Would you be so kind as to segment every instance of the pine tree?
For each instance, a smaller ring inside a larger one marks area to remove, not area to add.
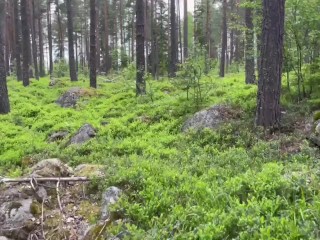
[[[95,88],[97,88],[97,84],[96,77],[97,68],[96,63],[97,65],[96,56],[97,50],[96,45],[96,41],[97,15],[96,4],[96,0],[90,0],[90,87]]]
[[[267,128],[275,128],[279,127],[281,118],[280,103],[281,78],[282,74],[283,43],[285,4],[285,0],[263,0],[263,20],[261,54],[261,64],[259,74],[258,92],[256,120],[257,125]]]
[[[29,72],[30,52],[30,37],[29,26],[28,7],[27,0],[21,0],[21,18],[22,34],[23,62],[22,75],[23,73],[23,85],[28,87],[29,83]]]

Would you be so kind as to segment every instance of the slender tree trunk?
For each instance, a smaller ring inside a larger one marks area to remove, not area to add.
[[[47,24],[48,36],[49,54],[49,72],[50,76],[52,76],[53,70],[53,54],[52,37],[52,32],[51,15],[51,0],[47,0]]]
[[[22,38],[23,58],[23,66],[22,70],[23,78],[23,85],[28,87],[29,83],[29,62],[30,58],[29,54],[30,46],[30,37],[28,17],[28,7],[27,0],[21,0],[21,16],[22,34]]]
[[[77,81],[77,77],[75,60],[74,51],[74,40],[73,19],[72,3],[71,1],[73,0],[66,0],[67,13],[68,27],[68,43],[69,61],[69,69],[70,77],[71,81]]]
[[[177,40],[176,21],[176,9],[175,0],[171,0],[170,9],[170,14],[171,12],[170,18],[171,32],[170,30],[171,36],[171,42],[170,57],[169,76],[170,77],[174,77],[176,76],[177,66],[177,55],[178,45]]]
[[[259,77],[258,90],[257,107],[256,124],[268,128],[279,128],[281,117],[280,104],[281,78],[282,74],[283,48],[284,23],[285,9],[285,0],[263,0],[263,15],[264,17],[263,22],[262,35],[261,58],[261,65]]]
[[[145,40],[145,32],[144,27],[145,21],[144,17],[145,13],[144,0],[136,0],[136,59],[137,67],[136,65],[137,70],[136,83],[136,94],[139,95],[145,95],[146,93],[146,83],[144,78],[145,68],[145,46],[144,48]]]
[[[151,73],[154,79],[156,76],[156,70],[157,66],[156,57],[156,49],[157,45],[156,40],[157,42],[156,36],[155,11],[155,7],[154,0],[151,0],[151,37]]]
[[[0,1],[0,114],[6,114],[10,112],[10,107],[8,93],[6,77],[5,56],[4,57],[5,41],[4,34],[5,30],[6,20],[5,21],[6,12],[5,1],[1,0],[3,1]]]
[[[96,62],[97,64],[96,57],[97,50],[96,47],[96,29],[97,25],[96,20],[97,22],[97,17],[96,0],[90,0],[90,87],[95,88],[97,88],[96,75],[97,68],[96,67]]]
[[[61,18],[60,9],[59,0],[55,0],[56,8],[58,30],[58,34],[59,50],[59,58],[62,59],[64,58],[64,43],[62,29],[62,22]]]
[[[40,64],[39,62],[40,77],[44,77],[45,76],[44,61],[44,51],[43,34],[42,17],[40,1],[38,0],[38,25],[39,43],[39,56]]]
[[[188,40],[188,7],[187,0],[184,0],[184,35],[183,33],[184,37],[184,59],[185,61],[188,57],[188,43],[189,45]]]
[[[96,27],[96,59],[96,71],[99,72],[100,72],[100,56],[101,52],[100,43],[101,42],[100,35],[100,29],[99,25],[100,21],[99,22],[100,16],[100,5],[99,1],[96,1],[96,15],[97,13],[96,20],[97,18],[96,22],[97,26]]]
[[[177,19],[178,23],[179,45],[179,52],[178,50],[180,56],[179,63],[182,63],[183,61],[183,55],[182,38],[182,34],[181,23],[180,4],[180,0],[177,0],[178,15]]]
[[[39,79],[39,72],[38,68],[37,51],[36,32],[36,28],[37,14],[35,11],[35,5],[34,1],[36,0],[31,0],[32,2],[32,22],[31,26],[32,38],[32,50],[33,62],[35,74],[35,77],[38,81]]]
[[[223,11],[222,28],[222,35],[221,52],[220,70],[220,77],[224,77],[225,75],[226,54],[227,46],[227,0],[223,0]]]
[[[19,5],[18,0],[14,0],[14,11],[15,29],[15,39],[16,49],[15,53],[16,63],[16,72],[17,78],[20,82],[22,79],[21,60],[21,26],[19,16]]]
[[[245,38],[246,42],[245,49],[245,67],[246,81],[245,79],[246,84],[254,84],[255,82],[255,72],[254,51],[254,30],[253,19],[252,8],[250,7],[246,7],[245,12],[245,25],[246,23]]]
[[[107,1],[105,1],[104,13],[105,21],[105,56],[105,70],[106,74],[108,74],[111,68],[110,50],[109,41],[109,35],[110,31],[109,30],[109,2]]]

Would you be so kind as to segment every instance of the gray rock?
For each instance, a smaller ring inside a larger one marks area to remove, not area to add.
[[[74,175],[77,176],[82,177],[80,176],[87,177],[101,177],[105,176],[104,173],[105,166],[101,165],[93,164],[80,164],[82,165],[78,165],[74,170]]]
[[[82,144],[86,142],[92,138],[96,136],[96,131],[93,127],[93,126],[89,124],[86,124],[82,126],[78,131],[71,139],[69,143],[69,145],[72,144]]]
[[[66,108],[75,107],[77,103],[81,96],[81,88],[72,88],[63,94],[56,102],[59,105],[64,108]]]
[[[60,160],[58,159],[47,159],[39,162],[34,166],[33,166],[31,170],[31,174],[32,176],[43,177],[68,177],[72,175],[73,175],[73,170],[67,165]]]
[[[217,105],[208,109],[198,112],[192,117],[185,122],[182,128],[182,132],[186,132],[190,129],[199,130],[201,130],[205,128],[213,129],[213,130],[217,128],[223,123],[227,120],[233,117],[232,110],[231,108],[225,105]]]
[[[64,139],[69,133],[66,131],[58,131],[60,132],[56,132],[50,135],[49,140],[50,142],[54,142]]]
[[[102,195],[103,203],[102,202],[102,207],[101,220],[105,220],[112,217],[112,214],[110,210],[110,206],[116,203],[120,198],[122,194],[122,190],[116,187],[112,186],[113,187],[109,187]]]
[[[3,203],[0,207],[0,235],[16,239],[17,240],[24,240],[28,239],[29,233],[33,231],[36,227],[36,223],[31,219],[35,218],[31,212],[32,199],[26,199],[12,202],[7,202]]]
[[[10,240],[10,239],[4,236],[0,236],[0,240]]]

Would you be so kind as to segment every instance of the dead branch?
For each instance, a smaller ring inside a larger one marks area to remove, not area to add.
[[[90,181],[90,179],[86,177],[47,177],[31,178],[33,177],[27,178],[16,178],[18,179],[2,178],[0,176],[0,184],[5,183],[29,183],[34,180],[35,180],[38,182],[86,182]]]

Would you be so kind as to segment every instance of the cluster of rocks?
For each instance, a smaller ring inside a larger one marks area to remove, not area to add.
[[[44,239],[43,235],[51,236],[51,239],[66,239],[81,240],[94,239],[98,228],[105,224],[106,220],[118,220],[110,209],[111,205],[116,203],[122,195],[122,191],[118,188],[113,186],[107,189],[101,196],[98,192],[90,193],[83,190],[91,184],[89,183],[83,183],[71,182],[59,188],[61,203],[63,210],[60,209],[56,189],[56,183],[49,183],[42,184],[38,184],[32,187],[30,183],[20,184],[15,183],[2,185],[0,189],[0,240],[9,240]],[[82,176],[96,178],[104,177],[104,167],[100,165],[83,164],[73,169],[58,159],[48,159],[39,162],[31,168],[30,174],[24,177],[35,179],[41,177],[63,177]],[[89,225],[88,213],[95,213],[98,221],[95,225]],[[96,201],[101,198],[103,200]]]

